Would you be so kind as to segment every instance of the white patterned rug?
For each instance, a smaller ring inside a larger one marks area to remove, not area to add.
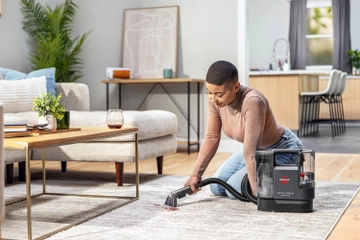
[[[170,176],[140,175],[140,199],[136,201],[49,237],[49,239],[137,239],[215,239],[325,239],[359,188],[359,184],[317,182],[314,203],[314,213],[279,213],[258,211],[255,204],[243,202],[222,197],[216,197],[211,194],[208,186],[203,187],[202,191],[195,195],[186,197],[178,200],[178,206],[176,210],[169,210],[164,204],[167,197],[171,192],[182,187],[188,177],[182,176]],[[43,196],[32,199],[33,227],[33,238],[37,237],[67,224],[80,220],[83,216],[101,211],[118,200],[61,196]],[[52,192],[56,191],[72,193],[111,194],[117,193],[131,195],[134,191],[134,186],[130,184],[122,188],[117,187],[112,177],[95,175],[74,175],[63,173],[61,174],[48,174],[48,191]],[[26,210],[26,202],[20,202],[6,207],[6,220],[3,224],[1,234],[4,239],[27,239]],[[8,185],[5,190],[6,200],[14,199],[25,195],[25,184]],[[41,193],[41,181],[35,179],[40,177],[35,175],[32,186],[32,194]],[[72,177],[75,181],[69,181]]]

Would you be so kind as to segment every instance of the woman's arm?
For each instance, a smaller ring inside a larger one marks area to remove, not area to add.
[[[207,128],[204,140],[200,149],[198,158],[193,171],[189,180],[185,184],[185,186],[190,185],[194,192],[195,188],[195,184],[199,182],[207,167],[217,150],[220,142],[221,134],[221,129],[222,125],[220,116],[217,108],[209,101],[208,108],[208,117]]]
[[[243,151],[244,155],[244,159],[249,180],[254,196],[255,194],[255,176],[256,172],[255,165],[255,154],[258,147],[262,138],[266,119],[266,114],[267,108],[264,102],[259,98],[254,96],[249,98],[246,102],[243,109],[245,110],[245,133]]]

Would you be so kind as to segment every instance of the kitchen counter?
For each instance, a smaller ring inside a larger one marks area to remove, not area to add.
[[[251,76],[270,75],[274,76],[277,75],[308,75],[325,76],[329,76],[331,71],[321,70],[322,71],[316,70],[307,70],[303,69],[305,70],[297,70],[281,71],[269,70],[265,70],[249,71],[249,75]]]

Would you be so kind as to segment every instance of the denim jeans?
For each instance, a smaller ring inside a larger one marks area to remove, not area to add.
[[[246,173],[246,169],[243,155],[243,151],[244,150],[240,149],[231,156],[216,172],[213,177],[218,178],[226,182],[230,185],[237,191],[241,193],[241,183]],[[302,149],[303,145],[296,135],[290,130],[286,129],[278,142],[271,146],[265,149]],[[232,199],[238,199],[235,197],[222,186],[218,184],[210,184],[210,189],[213,194],[217,196],[227,196]],[[285,155],[280,155],[283,156],[275,161],[279,164],[285,164],[292,163],[296,160],[293,154],[287,154]],[[297,160],[297,154],[296,157]]]

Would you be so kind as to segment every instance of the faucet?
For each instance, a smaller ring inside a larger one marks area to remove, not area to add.
[[[284,38],[278,38],[274,43],[273,48],[272,61],[273,63],[277,63],[277,58],[283,57],[281,58],[286,58],[287,68],[287,70],[290,70],[290,45],[289,41]],[[287,47],[286,56],[281,56],[276,55],[276,46],[279,41],[285,41],[287,45]],[[279,68],[282,69],[284,65],[285,64],[279,64]],[[280,63],[280,60],[279,61]]]

